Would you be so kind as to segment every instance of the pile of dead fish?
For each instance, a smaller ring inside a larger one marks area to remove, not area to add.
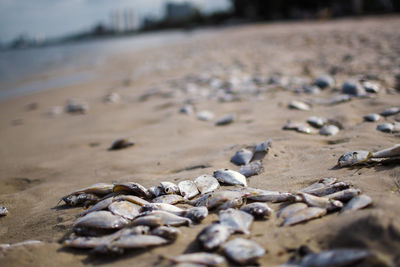
[[[364,150],[352,151],[347,152],[341,156],[338,160],[338,167],[348,167],[360,165],[379,164],[384,164],[396,162],[399,162],[400,158],[400,144],[397,144],[392,147],[374,152]]]
[[[81,213],[74,224],[70,235],[64,242],[65,246],[74,248],[87,249],[94,253],[106,253],[119,254],[125,251],[165,245],[173,243],[181,233],[177,226],[190,226],[201,222],[211,211],[218,214],[219,222],[206,226],[197,236],[197,241],[205,251],[164,258],[174,264],[199,264],[205,266],[214,266],[226,262],[225,257],[234,263],[242,265],[254,263],[265,254],[265,249],[254,241],[238,237],[230,238],[235,234],[249,235],[253,220],[276,219],[277,226],[290,226],[321,217],[328,213],[338,211],[345,212],[363,208],[371,204],[371,198],[361,194],[361,190],[353,187],[348,183],[339,181],[335,178],[324,178],[301,190],[296,193],[272,191],[248,187],[246,177],[239,172],[227,169],[218,169],[212,175],[206,174],[202,175],[193,180],[180,181],[177,185],[171,182],[162,182],[158,185],[148,188],[134,182],[108,184],[100,183],[73,192],[62,198],[66,205],[73,206],[95,204]],[[268,151],[271,143],[267,141],[255,146],[252,156],[243,149],[239,154],[245,155],[246,160],[239,162],[247,166],[255,158],[260,151]],[[266,202],[280,203],[276,217],[274,211]],[[231,161],[237,162],[239,156],[235,154]]]

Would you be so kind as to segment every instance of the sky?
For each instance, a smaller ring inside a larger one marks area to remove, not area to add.
[[[164,13],[164,6],[169,0],[0,0],[0,42],[8,42],[22,34],[35,38],[53,38],[88,30],[100,22],[107,25],[111,23],[111,10],[121,10],[125,8],[133,8],[140,18],[147,16],[162,17]],[[230,8],[230,0],[187,0],[196,4],[202,10],[206,12]]]

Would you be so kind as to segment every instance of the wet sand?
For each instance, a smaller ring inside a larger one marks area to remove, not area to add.
[[[272,138],[275,143],[264,160],[264,173],[248,179],[249,186],[263,189],[294,192],[324,177],[334,177],[353,184],[373,199],[373,206],[350,214],[333,213],[322,218],[291,227],[277,227],[275,219],[255,222],[251,229],[251,238],[262,245],[268,252],[259,262],[263,267],[285,263],[293,254],[289,251],[305,245],[316,251],[341,247],[366,247],[380,253],[383,258],[400,264],[400,220],[398,216],[400,192],[394,181],[400,179],[399,165],[337,169],[335,166],[340,155],[351,150],[379,150],[400,142],[399,135],[376,131],[377,123],[363,123],[363,116],[400,104],[399,91],[386,90],[395,86],[394,76],[399,67],[400,18],[393,17],[319,22],[263,24],[221,29],[215,37],[196,36],[180,44],[115,55],[95,71],[99,78],[82,84],[20,97],[0,102],[0,137],[2,144],[0,151],[0,205],[8,207],[9,215],[0,219],[0,243],[13,243],[31,239],[44,241],[43,245],[21,247],[0,251],[0,266],[110,265],[119,266],[150,266],[158,264],[158,255],[176,255],[198,249],[194,238],[204,226],[217,218],[214,213],[201,224],[189,228],[181,227],[183,234],[173,245],[143,251],[131,252],[116,258],[90,256],[84,251],[64,249],[58,242],[69,230],[82,208],[55,208],[59,199],[73,190],[99,182],[134,181],[148,187],[163,181],[180,182],[222,168],[239,169],[229,161],[238,148]],[[371,98],[359,98],[335,106],[315,105],[307,112],[287,109],[290,100],[304,100],[329,98],[339,93],[332,88],[315,95],[297,94],[292,90],[275,89],[244,97],[239,101],[224,103],[214,100],[200,100],[195,103],[196,110],[209,109],[218,117],[234,111],[239,117],[233,124],[221,127],[178,112],[190,95],[180,88],[192,82],[186,77],[212,74],[228,78],[237,75],[247,75],[268,77],[278,72],[285,77],[299,77],[311,82],[317,75],[333,71],[338,87],[346,80],[364,74],[376,77],[381,89],[379,93]],[[288,120],[304,123],[312,114],[338,120],[345,128],[334,136],[307,135],[281,129]],[[86,115],[62,114],[52,117],[46,113],[54,106],[63,106],[70,97],[85,100],[91,107]],[[121,137],[133,137],[135,146],[119,151],[107,151],[112,141]],[[122,98],[121,103],[105,104],[102,97],[110,92],[118,92]],[[39,105],[37,109],[28,111],[26,106],[33,101]],[[159,93],[143,98],[150,91]],[[280,206],[272,204],[275,211]]]

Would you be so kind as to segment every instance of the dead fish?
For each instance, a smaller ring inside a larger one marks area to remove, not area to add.
[[[237,263],[242,265],[246,265],[252,263],[254,263],[266,253],[265,249],[255,242],[251,240],[240,238],[236,238],[224,244],[223,249],[226,256],[233,261]]]
[[[246,200],[242,197],[238,197],[230,200],[217,207],[218,210],[222,210],[232,208],[238,208],[245,204]]]
[[[294,130],[301,133],[310,134],[314,134],[315,132],[314,130],[300,123],[298,123],[288,122],[287,124],[283,126],[283,130]]]
[[[151,228],[162,226],[163,224],[162,218],[161,218],[157,216],[149,215],[145,215],[147,216],[137,217],[130,223],[130,226],[147,226]]]
[[[208,110],[202,110],[197,113],[197,118],[202,121],[210,121],[214,119],[215,115],[214,113]]]
[[[82,193],[78,194],[75,194],[66,196],[61,199],[69,206],[76,207],[74,206],[82,205],[87,206],[91,204],[93,204],[99,201],[99,197],[94,194],[86,193]]]
[[[347,152],[340,157],[338,161],[338,166],[341,167],[353,166],[354,165],[361,164],[365,163],[371,158],[372,154],[371,152],[361,150],[359,151],[353,151]]]
[[[278,214],[278,218],[280,219],[280,224],[281,224],[288,218],[292,216],[299,211],[305,209],[309,207],[304,203],[293,203],[281,209]]]
[[[301,191],[304,193],[306,193],[317,196],[325,196],[340,191],[347,189],[350,187],[350,184],[346,182],[338,182],[333,184],[327,185],[323,185],[322,187],[313,189],[314,190],[308,190],[308,192]]]
[[[106,195],[112,192],[113,190],[114,185],[113,184],[101,183],[97,183],[87,187],[71,192],[69,195],[77,195],[83,193],[93,194],[100,195]]]
[[[66,112],[71,113],[78,113],[85,114],[89,110],[89,106],[87,102],[78,102],[77,100],[73,99],[69,99],[65,108]]]
[[[344,202],[351,200],[354,197],[360,194],[362,190],[351,188],[349,189],[347,189],[340,191],[324,196],[324,198],[332,199],[337,200]]]
[[[322,104],[330,105],[334,105],[342,103],[349,102],[353,97],[351,95],[345,94],[341,94],[339,95],[335,95],[334,97],[327,101],[323,101]]]
[[[282,225],[284,226],[288,226],[293,225],[307,221],[318,218],[324,216],[327,212],[327,210],[322,208],[315,207],[311,207],[309,208],[301,209],[292,215],[286,218],[283,223]]]
[[[250,163],[241,167],[239,170],[239,172],[247,178],[262,173],[264,169],[262,163],[259,161],[254,161]]]
[[[132,182],[126,182],[124,183],[118,183],[114,184],[113,191],[114,192],[124,192],[135,195],[140,197],[147,198],[151,198],[151,195],[147,189],[143,186],[138,183]]]
[[[299,196],[302,202],[306,203],[308,206],[322,208],[327,210],[328,211],[332,211],[343,208],[343,203],[337,200],[329,199],[321,197],[318,197],[310,194],[304,193],[299,193],[295,195],[297,196],[295,197]]]
[[[237,165],[245,165],[249,163],[253,157],[253,152],[247,149],[239,149],[231,159],[231,162]]]
[[[372,204],[372,199],[368,196],[363,194],[361,195],[356,196],[353,198],[343,207],[342,212],[351,211],[362,209]]]
[[[186,181],[181,181],[178,185],[179,190],[181,195],[185,198],[190,199],[194,197],[199,194],[199,191],[196,185],[193,181],[189,180],[184,180]]]
[[[333,184],[337,182],[337,178],[329,177],[327,178],[323,178],[321,179],[309,186],[300,190],[299,192],[310,193],[311,195],[313,191],[318,190],[327,186]]]
[[[128,224],[128,220],[120,216],[115,215],[108,211],[94,211],[84,216],[79,218],[74,224],[74,228],[84,227],[84,228],[107,229],[119,229],[123,227]]]
[[[256,202],[248,204],[247,204],[239,209],[241,210],[248,213],[257,219],[262,219],[266,217],[270,217],[273,212],[273,210],[265,203]]]
[[[203,195],[202,195],[199,197],[188,202],[190,205],[198,207],[203,206],[207,206],[208,204],[209,199],[214,195],[214,192],[209,192],[211,193],[207,193]]]
[[[129,220],[132,220],[139,215],[141,208],[142,207],[138,205],[127,201],[118,201],[111,203],[108,207],[108,209],[114,214],[122,217]]]
[[[325,266],[330,267],[353,266],[357,265],[360,263],[369,258],[375,257],[374,253],[368,250],[364,249],[335,249],[321,252],[317,254],[313,253],[306,256],[301,260],[300,267],[310,267]]]
[[[185,254],[181,255],[172,257],[168,257],[168,261],[169,260],[174,263],[179,263],[194,264],[204,266],[218,266],[226,263],[226,262],[225,258],[219,255],[210,253],[200,252],[195,253]]]
[[[5,250],[11,248],[23,246],[40,245],[44,244],[44,242],[37,240],[28,240],[24,241],[12,244],[0,244],[0,251]]]
[[[271,191],[253,188],[247,188],[241,189],[242,191],[247,193],[249,195],[245,198],[255,201],[264,202],[280,202],[293,201],[295,200],[295,196],[293,194],[286,192]]]
[[[152,202],[155,203],[164,203],[173,205],[174,204],[181,203],[186,201],[182,196],[178,195],[171,194],[169,195],[163,195],[153,199]]]
[[[179,194],[179,189],[177,185],[171,182],[160,182],[161,186],[166,194]]]
[[[179,111],[180,113],[190,115],[194,113],[194,109],[193,105],[189,104],[185,104],[185,105],[181,107]]]
[[[220,182],[231,185],[241,185],[246,187],[247,185],[246,177],[238,172],[232,170],[226,169],[218,169],[220,170],[216,170],[213,174],[214,177]]]
[[[335,82],[333,78],[334,77],[332,77],[328,75],[319,75],[314,82],[315,85],[322,89],[328,88],[329,87],[333,87]]]
[[[192,225],[192,222],[190,219],[176,215],[172,213],[160,210],[156,210],[154,211],[144,212],[140,215],[148,216],[152,216],[159,217],[161,220],[163,225],[170,226]]]
[[[307,119],[307,123],[308,123],[312,126],[316,128],[321,128],[329,121],[325,118],[316,116],[312,116]]]
[[[115,140],[110,147],[109,150],[118,150],[122,149],[127,148],[134,145],[134,142],[128,139],[122,138]]]
[[[177,228],[168,226],[159,226],[151,231],[151,235],[159,236],[167,240],[172,241],[176,240],[179,235],[181,235],[181,231]]]
[[[6,207],[0,206],[0,217],[3,216],[4,216],[8,215],[8,211]]]
[[[229,201],[237,199],[242,199],[245,193],[237,191],[231,191],[225,190],[223,191],[219,191],[215,192],[212,196],[208,198],[206,205],[208,209],[218,208],[220,206],[226,203],[229,203]]]
[[[213,250],[219,248],[233,233],[233,229],[229,226],[224,225],[220,224],[212,224],[206,227],[198,234],[197,239],[202,246],[205,250]]]
[[[172,213],[176,215],[183,215],[186,211],[183,209],[173,205],[165,203],[148,203],[150,204],[143,205],[142,208],[142,212],[149,211],[161,210]]]
[[[387,133],[392,133],[394,129],[394,124],[392,123],[385,123],[377,125],[376,130]]]
[[[364,121],[373,122],[379,121],[378,120],[382,117],[378,114],[374,113],[372,114],[368,114],[363,117],[364,119]]]
[[[168,243],[168,240],[164,239],[164,238],[154,235],[126,235],[128,236],[123,236],[116,240],[111,243],[111,247],[115,247],[121,249],[134,249],[145,248],[163,245]]]
[[[113,203],[114,199],[113,197],[109,197],[109,198],[104,199],[100,201],[93,206],[91,207],[87,210],[81,213],[81,216],[83,216],[92,212],[107,209],[110,204]]]
[[[387,109],[386,109],[380,113],[380,115],[385,117],[394,115],[398,113],[400,113],[400,107],[392,107]]]
[[[227,125],[234,122],[235,121],[237,117],[236,114],[228,114],[226,115],[225,115],[218,119],[215,123],[216,126],[220,126]]]
[[[62,244],[67,247],[80,248],[94,248],[108,245],[114,240],[127,233],[127,229],[122,229],[112,234],[99,237],[77,237],[65,240]],[[132,233],[131,232],[129,228],[128,234]]]
[[[362,84],[365,90],[370,93],[375,93],[375,94],[379,92],[379,86],[376,84],[372,82],[366,81],[367,82],[363,82]]]
[[[343,83],[342,88],[342,93],[359,97],[361,96],[365,96],[366,95],[366,91],[365,90],[357,81],[350,79]]]
[[[194,180],[194,182],[201,194],[205,194],[214,191],[220,187],[220,185],[217,179],[216,180],[213,176],[209,175],[205,174],[207,175],[202,175],[198,177]]]
[[[118,195],[113,198],[113,201],[128,201],[132,203],[136,204],[140,206],[142,206],[150,203],[148,201],[137,196],[131,195]]]
[[[184,213],[184,217],[188,218],[194,222],[197,223],[199,223],[208,216],[208,210],[206,207],[202,206],[203,207],[197,207],[191,208],[185,211]]]
[[[219,213],[219,218],[220,224],[229,226],[230,227],[236,232],[238,233],[249,234],[249,229],[253,221],[253,216],[245,212],[238,210],[233,209],[229,208],[231,209],[221,210]]]
[[[320,129],[319,134],[327,136],[331,136],[335,135],[339,132],[339,128],[337,126],[333,125],[326,125],[324,126]]]
[[[375,152],[372,153],[372,158],[385,158],[396,157],[400,156],[400,144],[397,144],[392,147]]]
[[[107,103],[116,103],[120,102],[121,98],[119,94],[115,92],[114,92],[107,94],[104,98],[104,102]]]
[[[149,193],[153,196],[151,197],[155,198],[165,194],[163,188],[160,186],[153,186],[148,189]]]
[[[289,108],[291,109],[295,109],[305,111],[309,111],[311,108],[312,107],[308,104],[304,102],[294,100],[289,103]]]

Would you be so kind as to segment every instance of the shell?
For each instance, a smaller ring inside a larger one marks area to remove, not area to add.
[[[309,104],[299,101],[294,100],[289,103],[289,108],[294,109],[305,111],[309,111],[311,108]]]
[[[171,204],[171,205],[183,202],[185,202],[185,200],[182,196],[178,195],[170,194],[172,195],[163,195],[153,199],[152,202],[155,203],[162,203]]]
[[[179,194],[179,189],[177,185],[171,182],[161,182],[160,184],[164,191],[164,193],[169,194]]]
[[[338,166],[341,167],[345,167],[360,164],[366,163],[370,158],[372,155],[373,154],[367,151],[359,150],[361,151],[353,151],[347,152],[340,157],[338,161]]]
[[[188,218],[194,222],[197,223],[199,223],[208,216],[208,209],[205,207],[195,207],[190,209],[189,209],[184,212],[184,217]]]
[[[320,208],[316,207],[313,207],[309,208],[301,209],[292,215],[286,218],[283,223],[283,226],[288,226],[300,223],[314,219],[324,216],[327,212],[327,210],[325,209]]]
[[[181,195],[185,198],[190,199],[194,197],[199,194],[199,191],[196,185],[193,181],[189,180],[184,180],[186,181],[180,181],[182,182],[178,183],[178,187]]]
[[[202,110],[197,113],[197,118],[202,121],[210,121],[214,119],[215,115],[214,113],[208,110]]]
[[[128,139],[122,138],[115,140],[110,147],[109,150],[118,150],[122,149],[127,148],[134,145],[134,142]]]
[[[372,153],[372,158],[385,158],[396,157],[400,156],[400,144],[397,144],[392,147],[375,152]]]
[[[248,213],[257,219],[263,219],[263,218],[271,216],[271,215],[273,212],[273,210],[265,203],[255,202],[246,205],[240,208],[240,210],[241,210]]]
[[[316,128],[320,128],[324,126],[328,121],[326,118],[314,116],[312,116],[307,119],[307,123],[308,123],[312,126]]]
[[[241,238],[236,238],[226,243],[223,247],[224,252],[227,257],[237,263],[243,265],[253,263],[263,256],[264,256],[266,250],[257,243],[253,241]]]
[[[231,162],[237,165],[245,165],[249,163],[253,157],[253,152],[247,149],[240,149],[240,150],[236,152],[234,156],[231,158]]]
[[[249,177],[262,173],[264,169],[262,164],[261,161],[255,161],[243,166],[239,169],[239,173],[240,173],[246,177],[246,178]]]
[[[78,219],[74,224],[74,228],[83,227],[87,228],[104,229],[119,229],[123,227],[128,224],[128,220],[120,216],[114,215],[110,212],[106,211],[94,211]]]
[[[342,212],[351,211],[362,209],[372,204],[372,199],[368,196],[363,194],[361,195],[356,196],[353,198],[343,207]]]
[[[123,183],[118,183],[114,184],[113,192],[124,192],[135,195],[141,197],[147,198],[151,198],[151,195],[147,189],[143,186],[138,183],[132,182],[127,182]]]
[[[337,192],[324,196],[324,198],[332,199],[337,200],[344,202],[348,201],[361,193],[361,190],[352,188]]]
[[[380,120],[381,116],[378,114],[374,113],[372,114],[368,114],[363,117],[364,119],[364,121],[372,122],[376,122],[376,121]]]
[[[214,191],[220,187],[220,185],[218,181],[215,177],[205,174],[207,175],[202,175],[198,177],[194,180],[194,182],[196,185],[201,194],[205,194]]]
[[[0,216],[6,216],[8,213],[8,211],[6,207],[0,206]]]
[[[232,170],[226,169],[220,169],[216,171],[215,171],[213,175],[218,181],[226,184],[233,185],[241,185],[246,187],[247,185],[246,177],[238,172]]]
[[[308,206],[322,208],[327,210],[328,211],[333,211],[339,209],[343,207],[343,203],[339,201],[325,198],[316,196],[310,194],[304,193],[299,193],[295,196],[299,196],[302,202],[306,203]]]
[[[139,215],[141,208],[142,207],[138,205],[127,201],[118,201],[111,203],[108,207],[108,208],[113,214],[118,215],[124,218],[129,220],[133,220],[135,217]]]
[[[376,257],[374,253],[368,250],[362,249],[335,249],[321,252],[317,254],[312,253],[304,257],[301,262],[301,267],[326,266],[352,266],[359,265],[360,262],[368,258]]]
[[[234,232],[246,234],[250,234],[249,229],[253,221],[253,216],[252,216],[245,212],[238,210],[233,209],[229,209],[223,210],[219,212],[219,218],[220,224],[228,226],[232,228]]]
[[[167,240],[174,241],[172,240],[176,240],[179,235],[181,235],[181,231],[178,228],[166,226],[161,226],[152,230],[151,233],[153,235],[159,236]]]
[[[218,248],[230,237],[233,232],[232,228],[228,226],[220,224],[212,224],[206,227],[198,234],[197,239],[205,250],[213,250]]]
[[[175,263],[181,263],[194,264],[204,266],[218,266],[226,263],[226,262],[225,258],[219,255],[215,254],[208,253],[202,252],[198,252],[196,253],[185,254],[178,256],[168,258],[169,260]]]
[[[227,125],[235,121],[237,117],[236,114],[229,114],[225,115],[219,118],[215,123],[216,126],[220,126]]]
[[[333,125],[326,125],[322,127],[319,132],[321,135],[330,136],[336,135],[339,131],[339,128],[337,126]]]
[[[385,117],[394,115],[398,113],[400,113],[400,107],[392,107],[387,109],[386,109],[380,113],[380,115]]]

